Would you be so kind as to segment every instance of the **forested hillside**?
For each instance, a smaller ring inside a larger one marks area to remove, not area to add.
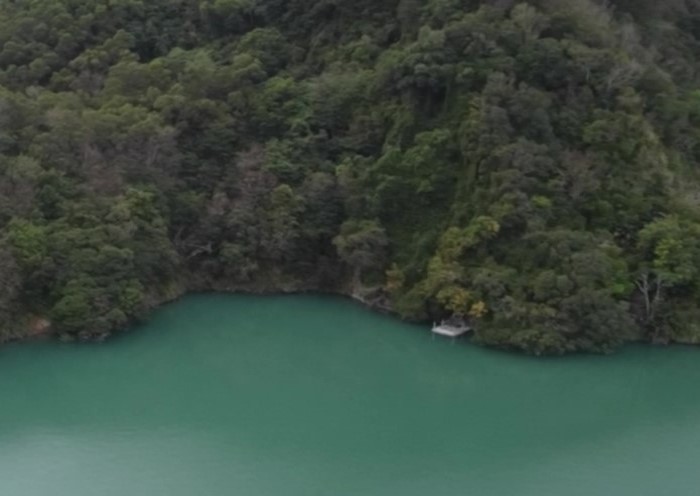
[[[385,303],[407,318],[428,319],[458,313],[473,321],[478,342],[539,353],[611,350],[629,340],[700,342],[700,59],[700,0],[530,0],[6,0],[0,4],[0,337],[15,338],[31,333],[31,319],[47,318],[59,334],[90,336],[121,329],[159,303],[191,289],[313,289],[352,293]]]

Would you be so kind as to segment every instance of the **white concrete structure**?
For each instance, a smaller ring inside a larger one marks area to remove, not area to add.
[[[455,339],[471,331],[471,327],[466,324],[462,322],[456,323],[442,321],[439,325],[434,323],[432,330],[432,334],[448,337]]]

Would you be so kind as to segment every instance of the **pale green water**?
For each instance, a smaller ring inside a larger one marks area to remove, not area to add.
[[[696,496],[700,494],[700,349],[634,349],[617,356],[538,360],[430,339],[427,330],[372,313],[344,300],[321,297],[261,297],[202,294],[159,310],[148,325],[102,345],[29,344],[0,348],[0,496],[361,496]]]

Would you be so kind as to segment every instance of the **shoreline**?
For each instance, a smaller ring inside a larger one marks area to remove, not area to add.
[[[234,294],[261,296],[318,294],[346,298],[358,303],[372,311],[392,316],[405,322],[420,322],[403,318],[390,306],[385,298],[370,298],[362,294],[362,290],[358,291],[349,291],[345,289],[320,289],[315,285],[301,285],[297,283],[283,284],[247,284],[217,283],[203,284],[199,281],[189,285],[178,283],[164,294],[146,299],[146,317],[139,319],[132,319],[126,327],[102,333],[86,332],[73,335],[59,332],[52,328],[51,322],[47,316],[32,314],[26,315],[20,319],[24,332],[16,332],[0,338],[0,345],[12,343],[44,340],[54,338],[66,341],[100,342],[146,320],[152,312],[165,305],[176,302],[190,294],[202,294],[211,293]],[[370,293],[377,289],[368,289]]]
[[[28,315],[24,319],[27,332],[0,338],[0,347],[6,344],[50,340],[54,339],[65,342],[99,343],[108,340],[113,336],[123,333],[143,322],[147,321],[151,313],[163,306],[177,301],[191,294],[219,293],[224,294],[262,296],[323,295],[344,298],[352,301],[371,311],[390,316],[403,322],[429,325],[430,319],[412,319],[403,317],[392,307],[386,296],[377,288],[364,288],[356,290],[348,288],[328,289],[320,289],[312,284],[306,285],[295,283],[273,285],[265,284],[216,283],[212,284],[204,284],[200,281],[190,285],[177,284],[169,291],[159,297],[152,297],[147,303],[147,309],[143,318],[131,320],[125,327],[102,333],[81,333],[73,335],[59,332],[52,328],[49,319],[40,315]],[[700,342],[672,340],[666,343],[656,343],[650,340],[640,339],[627,342],[620,349],[630,344],[638,344],[659,348],[663,348],[676,345],[695,347],[700,347]],[[493,350],[497,350],[538,357],[553,356],[575,355],[583,353],[602,354],[594,352],[585,352],[565,353],[560,355],[536,354],[503,346],[490,345],[486,343],[477,343],[478,346]]]

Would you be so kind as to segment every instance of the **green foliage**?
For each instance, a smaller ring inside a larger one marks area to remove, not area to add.
[[[7,229],[9,242],[13,249],[15,258],[19,261],[24,270],[30,271],[40,266],[44,259],[48,248],[47,243],[46,230],[40,226],[35,225],[27,221],[17,219],[12,221]]]
[[[377,269],[382,267],[385,262],[386,250],[389,243],[384,230],[376,221],[364,220],[352,220],[344,223],[341,227],[340,234],[334,238],[333,242],[341,259],[353,269],[355,284],[359,284],[362,272],[369,269]]]
[[[638,248],[643,258],[642,266],[648,271],[654,272],[657,278],[665,281],[671,285],[681,285],[690,284],[697,280],[698,272],[700,268],[700,224],[685,222],[674,216],[660,219],[649,224],[642,229],[639,234]]]
[[[319,0],[92,0],[2,3],[0,18],[0,339],[15,333],[24,315],[46,315],[60,332],[99,336],[142,317],[150,307],[182,290],[230,287],[299,287],[374,293],[408,318],[438,318],[456,313],[473,321],[478,342],[541,354],[612,350],[631,339],[700,342],[696,304],[700,295],[700,210],[698,202],[700,147],[700,106],[697,49],[698,1],[560,0],[501,1],[395,0],[342,2]]]

